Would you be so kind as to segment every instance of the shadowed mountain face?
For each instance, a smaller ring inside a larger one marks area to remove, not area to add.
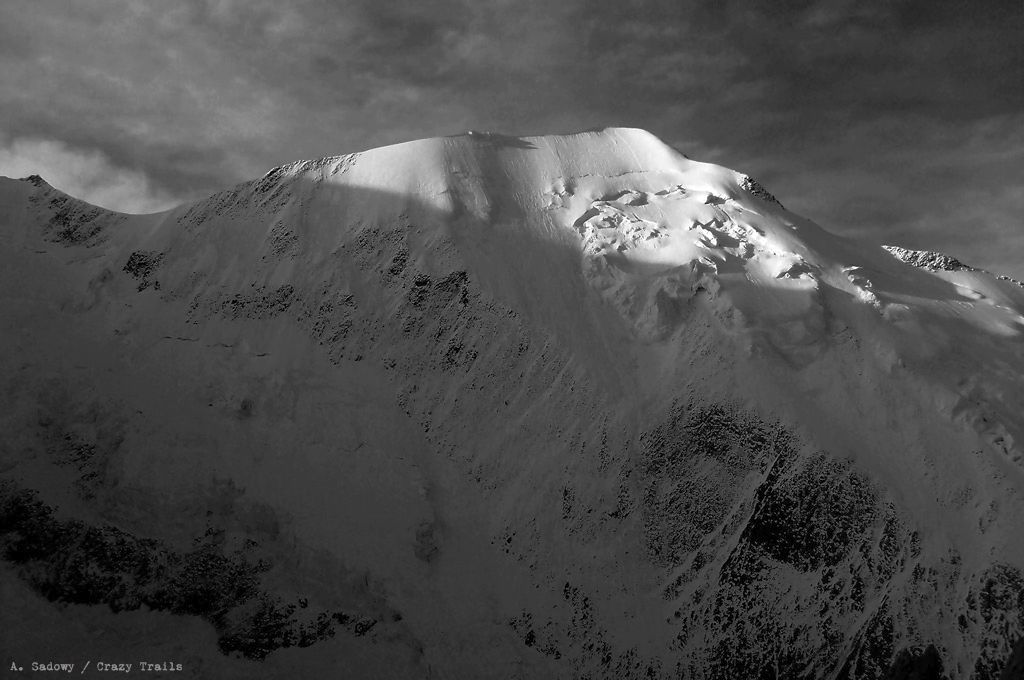
[[[514,138],[482,132],[288,165],[198,203],[147,216],[116,215],[65,196],[38,178],[0,181],[0,387],[4,440],[0,453],[0,575],[12,657],[167,658],[204,677],[670,678],[723,679],[1000,678],[1015,672],[1024,623],[1022,419],[1017,405],[1024,400],[1024,288],[976,269],[912,266],[880,248],[838,238],[786,210],[755,179],[688,159],[641,130],[611,129],[564,137]]]

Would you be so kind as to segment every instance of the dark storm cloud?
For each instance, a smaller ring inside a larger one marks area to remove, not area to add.
[[[1021,176],[1024,120],[1024,10],[1019,3],[708,2],[687,4],[610,0],[443,2],[200,0],[176,3],[86,2],[6,2],[0,12],[0,82],[5,102],[0,127],[0,159],[39,152],[84,174],[87,158],[99,161],[115,183],[146,187],[152,204],[195,197],[258,174],[278,163],[474,128],[517,133],[565,132],[605,125],[646,127],[690,155],[757,174],[784,202],[834,230],[913,246],[951,249],[968,261],[1024,276]],[[102,195],[95,178],[77,183]]]

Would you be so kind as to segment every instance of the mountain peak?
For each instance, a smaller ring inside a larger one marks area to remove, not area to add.
[[[92,628],[120,632],[135,645],[140,622],[161,650],[178,650],[186,616],[206,620],[189,653],[210,670],[251,659],[218,677],[318,677],[297,663],[318,658],[333,673],[354,657],[361,676],[667,678],[885,677],[889,668],[922,665],[999,673],[1024,625],[1024,450],[1023,290],[947,256],[842,239],[786,209],[751,176],[686,157],[644,129],[606,128],[569,135],[523,137],[476,131],[288,164],[204,200],[153,215],[120,215],[11,180],[0,187],[0,315],[15,333],[0,333],[0,424],[17,445],[0,448],[0,507],[9,509],[0,586],[19,594],[11,620],[33,621],[54,648]],[[45,597],[60,603],[74,633],[51,637]]]

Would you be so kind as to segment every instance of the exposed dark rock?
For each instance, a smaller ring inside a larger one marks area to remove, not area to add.
[[[1007,662],[1015,652],[1013,645],[1023,632],[1024,616],[1024,574],[1012,565],[998,563],[992,565],[979,575],[977,585],[968,590],[962,622],[957,624],[981,634],[981,643],[973,671],[975,680],[999,680]]]
[[[26,177],[19,179],[36,187],[40,187],[48,184],[39,174],[33,174]]]
[[[668,566],[680,564],[686,556],[698,548],[704,537],[724,522],[746,489],[742,485],[747,475],[753,471],[765,472],[773,461],[795,457],[794,438],[777,424],[763,421],[754,414],[723,404],[675,406],[666,422],[643,437],[642,473],[645,487],[642,511],[648,554],[654,562]]]
[[[744,176],[741,182],[741,187],[756,197],[771,203],[784,207],[768,190],[755,179],[749,176]]]
[[[291,257],[297,254],[299,247],[299,241],[298,237],[291,228],[283,222],[278,222],[272,228],[268,238],[268,245],[269,253],[276,257]]]
[[[744,534],[752,544],[774,559],[791,564],[802,570],[814,570],[824,565],[835,566],[861,537],[874,515],[877,499],[866,480],[820,453],[790,474],[780,479],[777,485],[765,491],[758,507]]]
[[[974,270],[970,267],[953,257],[939,252],[915,250],[895,246],[883,245],[884,249],[897,258],[911,265],[932,270],[944,270],[948,271],[967,270]]]
[[[103,242],[102,233],[111,226],[122,221],[124,216],[70,197],[50,189],[43,182],[43,190],[40,194],[40,200],[48,200],[46,206],[51,215],[44,227],[44,234],[49,241],[64,245],[93,247]]]
[[[236,652],[258,660],[278,648],[309,645],[335,635],[334,622],[343,626],[349,619],[348,614],[321,612],[312,622],[296,618],[296,608],[261,588],[260,575],[270,567],[263,561],[252,562],[240,551],[226,554],[216,541],[198,540],[194,551],[180,552],[157,540],[137,537],[116,527],[90,525],[80,521],[55,518],[53,509],[37,499],[35,492],[21,489],[9,480],[0,480],[0,558],[16,566],[20,576],[44,597],[53,602],[109,606],[113,611],[134,610],[146,605],[150,609],[204,618],[217,629],[220,648],[226,653]],[[353,635],[365,635],[377,621],[365,617],[350,627]]]
[[[940,655],[935,645],[929,645],[923,649],[903,649],[896,656],[891,666],[885,675],[883,680],[947,680]]]
[[[158,269],[164,258],[164,254],[157,251],[133,251],[122,270],[139,280],[137,291],[142,291],[151,286],[159,288],[159,283],[151,280],[151,276]]]
[[[295,291],[293,286],[287,284],[271,289],[257,287],[250,292],[216,295],[212,299],[196,298],[190,305],[189,316],[192,323],[198,323],[205,315],[211,313],[231,319],[240,319],[263,320],[274,318],[288,310],[295,300]]]
[[[853,678],[880,678],[890,665],[894,651],[894,626],[892,618],[882,610],[875,613],[864,627],[855,642],[853,652],[848,656],[839,673],[838,680],[849,680]]]

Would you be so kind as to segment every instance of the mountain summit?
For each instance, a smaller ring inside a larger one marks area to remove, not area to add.
[[[0,452],[0,542],[5,604],[0,629],[13,631],[12,658],[71,652],[175,659],[208,677],[606,678],[966,678],[997,680],[1024,659],[1024,454],[1024,288],[986,272],[836,236],[788,210],[753,177],[688,158],[644,130],[612,128],[565,136],[519,137],[477,132],[286,165],[204,200],[152,215],[122,216],[68,197],[36,177],[0,181],[1,393],[5,443]]]

